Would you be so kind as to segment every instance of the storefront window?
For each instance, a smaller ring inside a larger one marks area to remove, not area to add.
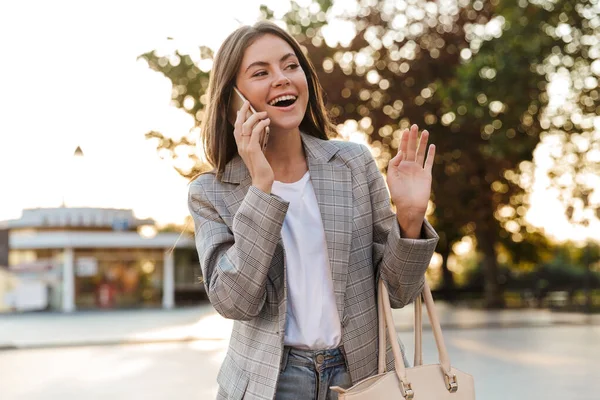
[[[13,266],[21,264],[33,262],[37,260],[37,253],[33,250],[10,250],[9,255],[9,266]]]
[[[112,249],[108,250],[94,249],[75,251],[76,299],[76,305],[78,309],[94,308],[135,308],[160,306],[162,297],[163,250],[157,249]]]

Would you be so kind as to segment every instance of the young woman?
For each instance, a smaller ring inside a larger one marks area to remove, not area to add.
[[[196,242],[206,289],[212,305],[222,316],[235,320],[227,354],[218,375],[218,399],[321,400],[338,398],[329,386],[347,387],[377,372],[378,343],[376,285],[381,276],[389,289],[392,307],[400,308],[413,301],[422,289],[425,273],[439,237],[424,219],[431,188],[431,172],[435,150],[432,144],[427,155],[427,130],[419,138],[417,125],[403,134],[398,154],[389,162],[387,180],[389,192],[368,147],[353,143],[327,140],[333,133],[315,70],[295,40],[273,23],[263,22],[237,29],[225,41],[215,56],[208,92],[209,100],[202,130],[205,153],[214,170],[197,178],[189,188],[189,208],[195,222]],[[227,121],[227,112],[234,85],[248,100],[238,114],[234,126]],[[271,130],[265,152],[260,144],[266,126]],[[246,119],[250,103],[258,112]],[[390,195],[397,208],[397,215],[390,208]],[[388,369],[393,369],[393,358],[389,352]]]

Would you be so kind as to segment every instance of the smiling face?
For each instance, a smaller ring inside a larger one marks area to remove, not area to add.
[[[245,50],[241,65],[236,77],[236,86],[257,111],[266,111],[271,121],[271,131],[288,131],[297,130],[304,117],[307,108],[309,92],[306,76],[292,47],[285,41],[279,37],[271,34],[265,34],[257,39]]]

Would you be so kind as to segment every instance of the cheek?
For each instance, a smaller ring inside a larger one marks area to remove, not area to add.
[[[309,95],[308,83],[305,76],[303,74],[301,78],[300,76],[295,83],[296,87],[304,99],[304,103],[307,104]]]
[[[305,76],[303,72],[302,75],[299,79],[299,86],[304,93],[308,93],[308,84],[306,76]]]
[[[268,86],[264,84],[259,81],[245,81],[240,83],[238,87],[251,104],[256,105],[260,105],[264,100],[268,91]]]
[[[264,102],[269,90],[269,86],[265,83],[260,81],[256,81],[248,85],[248,96],[250,96],[257,102]]]

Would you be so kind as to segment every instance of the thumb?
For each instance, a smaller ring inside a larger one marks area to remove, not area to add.
[[[400,164],[402,160],[402,152],[403,151],[399,150],[396,156],[390,160],[390,165],[397,168]]]

